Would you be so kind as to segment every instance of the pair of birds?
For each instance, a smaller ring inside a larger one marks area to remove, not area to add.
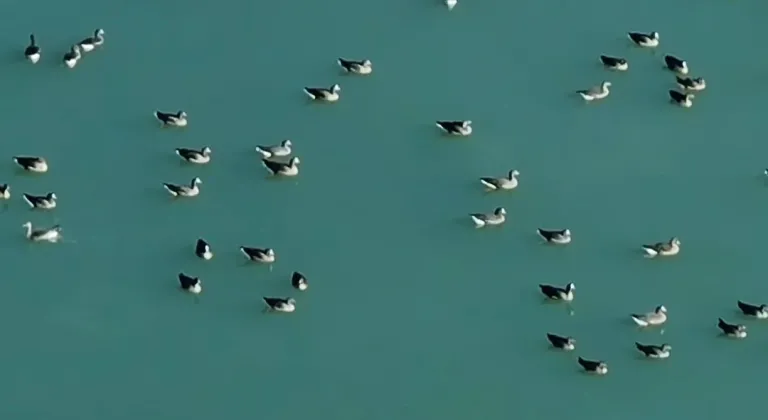
[[[768,305],[764,304],[757,305],[748,303],[741,301],[737,301],[737,305],[742,314],[748,317],[759,319],[768,319]],[[747,334],[747,329],[746,325],[740,324],[735,324],[727,322],[721,318],[718,318],[718,328],[727,336],[740,339],[746,338]]]
[[[507,211],[502,207],[498,207],[491,213],[476,213],[470,214],[470,218],[474,223],[476,228],[480,228],[488,226],[497,226],[505,223]],[[549,243],[565,245],[571,242],[572,236],[571,231],[568,229],[550,230],[538,228],[536,232],[543,239]]]
[[[339,100],[341,88],[339,84],[335,84],[329,87],[305,87],[304,90],[305,94],[312,100],[324,102],[335,102]],[[352,74],[363,75],[367,75],[371,74],[373,69],[371,61],[367,59],[363,60],[351,60],[338,57],[337,62],[344,72]]]
[[[289,313],[294,312],[296,308],[296,302],[294,298],[276,297],[264,297],[262,298],[266,305],[266,310]],[[182,289],[196,296],[202,292],[202,282],[198,277],[194,277],[181,272],[178,275],[178,280]],[[294,273],[294,276],[299,275],[299,273]]]
[[[287,162],[271,159],[275,157],[286,157],[292,155],[292,144],[291,140],[287,139],[276,145],[259,145],[254,149],[262,155],[262,165],[273,175],[278,175],[291,177],[298,175],[299,171],[298,165],[300,164],[300,158],[293,156]]]
[[[36,173],[44,173],[48,171],[48,165],[46,160],[42,157],[20,156],[14,156],[13,160],[20,168],[26,171]],[[0,199],[7,200],[11,198],[11,189],[9,184],[0,184]],[[35,202],[41,201],[36,199],[41,197],[32,196],[24,193],[24,198],[31,207],[38,207],[30,203],[30,199]],[[55,203],[56,197],[54,194],[50,193],[45,198],[52,198]],[[55,204],[51,207],[46,208],[51,208],[55,207]]]
[[[660,359],[664,359],[669,357],[672,349],[670,345],[666,343],[659,345],[651,345],[635,342],[636,348],[643,353],[646,357]],[[573,337],[567,336],[562,336],[551,333],[546,334],[548,340],[554,348],[566,351],[571,351],[575,350],[576,341]]]
[[[273,248],[259,248],[242,246],[238,249],[248,260],[266,264],[271,264],[275,262],[277,256]],[[214,257],[210,244],[200,237],[195,244],[195,256],[204,260],[210,260]],[[304,278],[304,285],[294,285],[301,290],[306,290],[306,282]]]

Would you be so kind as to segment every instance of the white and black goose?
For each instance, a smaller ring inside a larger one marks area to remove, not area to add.
[[[296,303],[295,299],[291,298],[264,297],[263,297],[264,302],[267,306],[266,309],[272,311],[282,312],[289,313],[294,312],[296,308]]]
[[[263,263],[269,264],[274,263],[276,259],[276,255],[275,251],[271,248],[258,248],[242,246],[240,248],[241,252],[248,260]]]
[[[79,46],[73,45],[70,51],[64,54],[63,59],[63,63],[70,69],[75,67],[79,61],[81,57],[81,51]]]
[[[552,333],[547,333],[547,338],[554,348],[560,349],[562,350],[571,351],[575,349],[575,345],[576,341],[571,337],[560,336]]]
[[[517,177],[520,176],[520,172],[514,169],[509,171],[507,177],[484,177],[480,178],[480,183],[484,185],[488,190],[510,190],[514,189],[518,187],[519,181]]]
[[[608,366],[605,362],[601,361],[597,361],[589,360],[579,357],[578,360],[579,365],[583,368],[586,372],[598,375],[604,375],[608,373]]]
[[[740,324],[731,324],[725,321],[721,318],[718,318],[718,327],[725,335],[729,337],[741,339],[747,337],[747,326]]]
[[[480,213],[476,213],[470,214],[470,217],[474,223],[477,228],[481,228],[487,226],[502,225],[506,220],[506,210],[502,207],[497,207],[492,213],[486,214]]]
[[[10,185],[6,184],[0,184],[0,199],[7,200],[11,198],[11,192]]]
[[[469,136],[473,132],[472,124],[472,120],[465,120],[461,121],[437,121],[435,125],[446,133],[453,135],[460,136]]]
[[[537,234],[548,243],[564,245],[565,244],[569,244],[571,241],[571,233],[569,229],[555,230],[547,230],[539,228],[537,230]]]
[[[36,43],[35,35],[31,33],[30,38],[30,44],[26,48],[24,54],[27,60],[34,64],[40,60],[41,56],[41,49]]]
[[[214,255],[212,251],[210,245],[203,239],[201,238],[197,240],[195,247],[195,255],[200,258],[204,260],[211,260]]]
[[[198,195],[200,191],[199,186],[202,182],[199,177],[195,177],[188,186],[184,185],[179,185],[167,183],[163,184],[164,188],[174,197],[194,197]]]
[[[738,300],[737,305],[744,315],[761,319],[768,319],[768,305],[764,304],[757,305],[753,304],[746,303]]]
[[[273,175],[290,176],[295,176],[299,174],[299,169],[300,159],[297,157],[293,157],[286,163],[267,159],[263,159],[262,162],[263,166]]]
[[[49,167],[47,162],[45,158],[41,157],[27,156],[16,156],[12,159],[18,166],[25,170],[30,172],[43,173],[47,172]]]
[[[178,279],[180,283],[180,287],[184,290],[188,292],[196,295],[202,293],[202,286],[201,281],[198,277],[194,277],[187,275],[183,273],[178,273]]]
[[[585,90],[580,90],[576,92],[586,101],[589,102],[606,98],[610,93],[611,82],[603,81],[601,85],[590,88]]]
[[[25,202],[33,209],[48,210],[56,208],[57,204],[57,198],[56,193],[50,192],[45,195],[37,196],[25,193],[22,196]]]
[[[682,75],[686,75],[690,72],[686,61],[674,56],[670,55],[665,55],[664,58],[665,67],[670,70],[678,74]]]
[[[559,300],[569,302],[573,301],[574,297],[575,283],[570,283],[564,287],[555,286],[546,284],[540,284],[539,287],[542,293],[547,298],[553,300]]]
[[[691,93],[683,93],[673,90],[669,90],[669,96],[672,102],[682,107],[687,108],[692,107],[695,95]]]
[[[600,62],[607,68],[612,70],[623,71],[628,70],[628,61],[623,58],[609,56],[605,55],[600,55]]]
[[[186,127],[188,123],[187,116],[187,112],[179,110],[175,113],[171,113],[158,111],[155,111],[153,115],[161,122],[163,126]]]
[[[641,47],[652,48],[659,46],[659,33],[655,32],[647,33],[629,32],[628,37],[633,43]]]
[[[291,283],[294,288],[301,291],[305,291],[308,287],[308,283],[306,277],[302,273],[298,272],[293,272],[291,279]]]
[[[647,345],[636,342],[635,344],[636,348],[648,358],[659,359],[665,359],[669,357],[671,352],[672,347],[668,344],[656,345]]]
[[[677,255],[680,251],[681,243],[677,237],[672,237],[669,241],[643,245],[641,247],[645,253],[647,257],[666,256],[673,256]]]
[[[664,305],[656,306],[655,311],[644,314],[631,314],[630,317],[637,325],[641,327],[656,326],[664,324],[667,320],[667,310]]]
[[[31,222],[28,221],[22,225],[26,230],[26,234],[27,239],[37,242],[49,242],[53,243],[57,242],[62,239],[61,228],[58,224],[50,228],[40,229],[34,230]]]
[[[262,155],[264,159],[268,159],[272,157],[282,157],[290,155],[292,152],[292,143],[290,139],[283,140],[279,145],[264,146],[266,145],[256,146],[256,151]]]
[[[702,77],[690,78],[691,77],[682,78],[676,75],[676,80],[677,84],[681,89],[689,91],[701,91],[706,89],[706,81]]]
[[[104,35],[105,33],[103,29],[95,29],[93,36],[84,39],[77,44],[84,52],[89,52],[93,50],[97,46],[101,46],[104,42]]]
[[[313,100],[321,101],[326,102],[334,102],[338,101],[340,97],[339,92],[341,91],[341,87],[337,84],[335,84],[329,88],[325,88],[305,87],[304,92]]]
[[[186,161],[192,163],[201,164],[205,164],[211,161],[211,155],[212,151],[210,147],[206,146],[199,150],[183,148],[179,148],[175,149],[175,153],[180,157]]]
[[[360,75],[369,75],[372,71],[372,62],[367,59],[358,61],[354,60],[350,60],[339,58],[337,61],[339,65],[345,72],[352,73]]]

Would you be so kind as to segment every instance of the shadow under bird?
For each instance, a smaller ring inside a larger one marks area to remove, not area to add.
[[[299,169],[300,159],[297,157],[292,157],[287,163],[273,160],[265,159],[261,160],[263,165],[273,176],[277,176],[275,175],[290,177],[298,175]]]
[[[350,73],[361,75],[367,75],[372,73],[372,62],[367,59],[358,61],[356,60],[350,60],[339,58],[337,61],[339,65],[345,72]]]
[[[596,100],[600,100],[606,98],[610,93],[611,82],[607,81],[603,81],[600,85],[584,90],[578,90],[577,92],[585,101],[590,102]]]
[[[669,90],[668,92],[671,102],[672,102],[684,108],[688,108],[692,107],[695,95],[691,93],[682,93],[675,90]]]
[[[731,324],[725,321],[721,318],[718,318],[718,327],[723,333],[725,335],[732,338],[736,338],[741,339],[747,337],[747,326],[740,324]]]
[[[61,229],[60,225],[56,225],[50,228],[34,229],[31,222],[27,222],[22,225],[26,230],[26,238],[32,241],[39,242],[49,242],[54,243],[60,241],[62,238]]]
[[[292,298],[262,297],[266,305],[265,310],[272,311],[290,313],[295,311],[296,307],[296,301]]]
[[[25,202],[33,209],[48,210],[56,208],[57,204],[57,197],[55,193],[50,192],[45,195],[41,196],[37,196],[25,193],[22,196]]]
[[[292,152],[292,144],[291,140],[287,139],[276,145],[266,146],[264,145],[256,146],[255,150],[262,155],[264,159],[268,159],[272,157],[280,157],[289,156]]]
[[[660,37],[658,32],[645,33],[633,32],[629,32],[628,37],[632,42],[638,46],[648,48],[653,48],[658,46],[659,44]]]
[[[17,165],[26,171],[38,173],[44,173],[48,171],[49,167],[47,162],[45,158],[33,156],[16,156],[12,159]]]
[[[579,365],[583,368],[586,372],[591,373],[598,375],[604,375],[608,373],[608,366],[605,362],[601,361],[597,361],[589,360],[579,357],[578,360]]]
[[[187,116],[187,112],[179,110],[175,113],[170,113],[158,111],[153,112],[154,117],[161,122],[163,126],[186,127],[188,123]]]
[[[688,77],[682,78],[676,75],[676,82],[679,87],[684,90],[689,91],[701,91],[706,89],[706,81],[702,77],[698,77],[694,78]]]
[[[191,163],[202,164],[210,163],[212,150],[210,147],[206,146],[199,150],[183,148],[179,148],[175,149],[175,153],[181,158],[186,161]]]
[[[665,67],[669,70],[674,72],[680,75],[686,75],[690,72],[686,61],[671,55],[664,55],[664,61]]]
[[[680,251],[681,241],[676,237],[672,237],[669,241],[665,242],[660,242],[653,244],[647,244],[641,246],[647,257],[666,256],[672,256],[677,255]]]
[[[612,70],[623,71],[628,70],[628,61],[623,58],[609,56],[605,55],[600,55],[600,62],[607,68]]]
[[[742,313],[747,316],[754,317],[760,319],[764,319],[768,318],[768,305],[764,304],[756,305],[738,301],[737,304]]]
[[[180,272],[178,275],[178,279],[180,283],[180,287],[184,290],[188,292],[196,295],[202,293],[202,284],[201,280],[197,277],[193,277]]]
[[[214,255],[212,251],[210,245],[203,239],[201,238],[197,240],[195,247],[195,255],[200,258],[204,260],[208,260],[212,259]]]
[[[95,49],[95,47],[103,45],[105,32],[103,29],[96,29],[93,34],[93,36],[85,38],[77,44],[83,52],[89,52]]]
[[[40,59],[42,50],[36,43],[35,35],[31,33],[30,38],[30,44],[25,48],[24,54],[27,60],[33,64],[37,63]]]
[[[663,305],[659,305],[651,312],[644,314],[631,314],[630,317],[638,326],[642,327],[655,326],[664,324],[667,320],[667,308]]]
[[[324,102],[334,102],[339,101],[341,88],[339,84],[335,84],[328,88],[306,87],[304,89],[305,94],[307,94],[312,100]]]
[[[298,272],[293,272],[291,279],[291,283],[294,288],[301,291],[305,291],[308,287],[308,283],[306,277],[302,273]]]
[[[502,225],[506,220],[506,210],[502,207],[497,207],[492,213],[488,214],[478,213],[474,213],[469,215],[471,219],[474,223],[476,228],[481,228],[487,226],[495,226]]]
[[[635,344],[636,348],[648,358],[659,359],[664,359],[669,357],[672,348],[669,344],[655,345],[647,345],[636,342]]]
[[[547,340],[551,343],[552,347],[563,350],[567,351],[571,351],[575,349],[576,340],[571,337],[560,336],[552,333],[547,333]]]
[[[456,121],[436,121],[436,126],[443,131],[448,134],[456,136],[467,136],[471,135],[473,131],[472,124],[472,120],[458,120]]]
[[[575,283],[570,283],[564,287],[555,286],[546,284],[540,284],[539,287],[541,291],[548,299],[553,300],[559,300],[568,302],[573,301],[574,297]]]
[[[547,230],[539,228],[537,230],[537,234],[548,243],[563,245],[571,243],[571,232],[569,229],[555,230]]]
[[[480,183],[484,185],[488,190],[511,190],[517,188],[519,181],[517,177],[520,176],[520,172],[514,169],[509,171],[507,177],[500,177],[496,178],[492,177],[484,177],[480,178]]]
[[[191,182],[189,186],[179,185],[167,183],[163,184],[164,188],[174,197],[194,197],[198,195],[200,191],[199,186],[202,182],[199,177],[195,177]]]

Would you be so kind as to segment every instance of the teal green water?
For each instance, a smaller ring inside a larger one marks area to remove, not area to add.
[[[352,419],[673,419],[755,415],[760,409],[768,327],[749,322],[749,338],[738,343],[717,337],[717,316],[745,323],[735,311],[735,300],[768,301],[763,236],[768,195],[761,175],[766,155],[762,101],[767,62],[760,40],[767,7],[756,0],[649,1],[631,6],[610,0],[518,2],[463,1],[451,12],[431,0],[253,2],[225,0],[205,5],[201,2],[5,2],[2,36],[2,182],[11,183],[14,197],[0,218],[3,276],[0,298],[2,376],[0,414],[7,419]],[[672,77],[659,68],[662,52],[681,56],[710,84],[689,110],[667,103]],[[298,180],[268,181],[252,147],[291,138],[303,166]],[[59,65],[61,54],[97,27],[106,29],[107,44],[69,71]],[[541,304],[537,283],[578,284],[574,317],[558,306]],[[28,220],[41,225],[61,223],[71,242],[55,245],[27,244],[20,225]],[[663,336],[657,331],[638,332],[626,316],[661,304],[669,308],[670,320]],[[637,245],[679,235],[684,247],[678,258],[654,261],[640,257]],[[503,174],[513,167],[521,172],[521,187],[510,194],[484,194],[476,178]],[[432,125],[435,119],[473,119],[476,133],[468,140],[445,139]],[[490,210],[505,205],[510,220],[500,229],[474,230],[465,214]],[[278,255],[274,270],[243,264],[239,245],[274,247]],[[20,175],[9,159],[16,154],[39,154],[48,158],[51,172],[41,176]],[[173,202],[161,188],[163,182],[186,182],[196,175],[204,180],[199,198]],[[342,84],[342,101],[330,106],[307,103],[302,86]],[[376,70],[370,77],[341,76],[334,62],[338,56],[372,59]],[[575,242],[564,248],[544,247],[533,233],[537,227],[571,228]],[[39,194],[56,191],[60,206],[53,213],[31,213],[19,198],[22,192]],[[674,355],[662,364],[640,360],[633,342],[672,343]],[[296,296],[299,310],[287,316],[261,314],[263,295]],[[186,130],[159,130],[151,112],[181,108],[190,114]],[[207,146],[215,151],[211,165],[180,165],[173,148]],[[626,30],[661,32],[658,55],[627,46]],[[587,106],[571,93],[603,81],[613,81],[611,97]],[[177,289],[177,272],[201,276],[205,289],[198,305]],[[575,336],[579,347],[572,355],[549,351],[544,336],[548,331]],[[612,372],[600,379],[580,374],[576,356],[607,360]],[[45,56],[35,67],[19,59],[29,32],[35,31]],[[631,63],[627,74],[605,73],[596,59],[602,53],[625,56]],[[191,253],[198,236],[210,241],[217,257],[206,263]],[[301,294],[290,289],[289,276],[294,269],[306,273],[311,289]]]

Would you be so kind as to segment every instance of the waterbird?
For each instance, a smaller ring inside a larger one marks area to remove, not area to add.
[[[275,251],[271,248],[258,248],[242,246],[241,245],[240,250],[247,259],[252,261],[269,264],[274,263],[276,259],[276,255]]]
[[[308,287],[308,283],[306,277],[302,273],[294,271],[291,278],[291,283],[293,287],[301,291],[305,291]]]
[[[346,72],[361,75],[369,75],[372,71],[372,62],[367,59],[358,61],[354,60],[349,60],[342,58],[338,58],[337,62],[342,69]]]
[[[718,318],[718,326],[725,335],[733,338],[737,338],[741,339],[747,336],[746,326],[739,324],[732,324],[728,323],[721,318]]]
[[[580,90],[576,92],[586,101],[589,102],[596,100],[605,99],[610,93],[611,82],[603,81],[601,85],[590,88],[585,90]]]
[[[680,251],[681,242],[677,237],[673,237],[667,242],[661,242],[653,244],[646,244],[641,246],[647,257],[666,256],[672,256],[677,255]]]
[[[454,121],[437,121],[436,126],[445,132],[452,135],[463,136],[469,136],[473,132],[472,124],[472,120],[458,120]]]
[[[578,360],[579,365],[581,365],[585,371],[589,373],[593,373],[599,375],[604,375],[608,373],[608,366],[605,362],[601,361],[595,361],[589,360],[579,357]]]
[[[672,348],[669,344],[655,345],[647,345],[636,342],[635,345],[638,350],[643,353],[646,357],[650,358],[659,359],[664,359],[669,357]]]
[[[263,156],[263,158],[268,159],[272,157],[281,157],[290,155],[292,152],[292,144],[291,140],[287,139],[282,141],[279,145],[264,145],[256,146],[255,150]]]
[[[77,64],[81,57],[81,51],[79,46],[73,45],[70,51],[64,54],[63,59],[64,64],[69,68],[74,68]]]
[[[197,240],[195,247],[195,255],[200,258],[204,260],[208,260],[212,259],[214,255],[212,251],[210,245],[203,239],[201,238]]]
[[[555,244],[567,244],[571,242],[571,233],[569,229],[555,230],[547,230],[541,228],[537,229],[537,234],[547,242]]]
[[[652,32],[648,34],[644,33],[633,32],[629,32],[628,37],[632,42],[641,47],[652,48],[659,46],[659,32]]]
[[[489,190],[510,190],[514,189],[518,186],[519,182],[517,178],[520,174],[520,172],[514,169],[509,171],[507,177],[483,177],[479,179],[482,184]]]
[[[43,173],[47,172],[49,167],[47,162],[45,158],[41,157],[29,156],[14,156],[13,159],[14,162],[23,169],[30,172]]]
[[[202,164],[208,163],[211,159],[211,155],[212,151],[210,147],[206,146],[199,150],[190,149],[184,148],[176,148],[175,153],[180,157],[186,161],[191,163]]]
[[[163,183],[164,188],[174,197],[194,197],[198,195],[200,191],[199,186],[202,182],[199,177],[194,177],[189,186],[172,184],[170,183]]]
[[[0,184],[0,199],[2,199],[7,200],[11,198],[11,192],[10,185],[8,184]]]
[[[104,42],[104,35],[105,33],[103,29],[95,29],[93,36],[84,39],[77,44],[85,52],[89,52],[93,50],[97,46],[101,46]]]
[[[170,113],[158,111],[155,111],[153,115],[161,122],[163,126],[168,126],[183,127],[187,126],[188,122],[187,117],[187,113],[180,110],[175,113]]]
[[[263,297],[263,299],[267,306],[267,309],[273,311],[290,313],[295,311],[296,307],[296,303],[295,299],[291,298],[264,297]]]
[[[571,337],[560,336],[552,333],[547,333],[547,338],[554,348],[563,350],[570,351],[574,350],[576,341]]]
[[[57,205],[57,197],[55,193],[50,192],[45,195],[39,196],[25,193],[21,196],[27,204],[33,209],[37,209],[46,210],[54,209]]]
[[[683,75],[687,75],[689,71],[688,65],[687,65],[686,61],[674,56],[670,55],[665,55],[664,58],[665,67],[670,70],[678,74]]]
[[[637,325],[641,327],[656,326],[664,324],[667,320],[667,308],[663,305],[659,305],[651,312],[644,314],[631,314],[630,317]]]
[[[31,33],[30,38],[30,44],[25,48],[24,54],[27,60],[34,64],[38,62],[41,57],[41,49],[36,43],[35,35]]]
[[[445,4],[449,10],[452,10],[457,4],[457,0],[444,0]]]
[[[768,318],[768,305],[764,304],[757,305],[746,303],[741,301],[737,301],[737,305],[744,315],[754,317],[760,319],[764,319]]]
[[[273,175],[290,176],[295,176],[299,174],[299,169],[300,159],[297,157],[293,157],[286,163],[267,159],[263,159],[262,162],[263,166]]]
[[[681,89],[689,91],[701,91],[706,89],[706,81],[702,77],[690,78],[691,77],[682,78],[676,75],[676,80],[677,84]]]
[[[339,92],[341,91],[341,87],[337,84],[335,84],[329,88],[305,87],[304,92],[313,100],[321,101],[326,102],[336,102],[340,97]]]
[[[607,68],[612,70],[623,71],[628,70],[628,61],[623,58],[615,57],[604,55],[600,55],[600,60],[603,65]]]
[[[52,242],[50,243],[58,242],[62,238],[60,225],[56,225],[50,228],[48,228],[33,230],[32,223],[28,221],[22,225],[26,230],[26,235],[27,239],[38,242]]]
[[[538,284],[541,291],[548,299],[555,300],[560,300],[568,302],[573,301],[574,297],[575,283],[570,283],[563,287],[556,286],[545,284]]]
[[[506,219],[506,210],[502,207],[497,207],[493,212],[489,214],[477,213],[470,214],[470,217],[474,223],[477,228],[484,227],[490,225],[500,225],[504,223]]]
[[[202,289],[201,280],[197,277],[193,277],[180,272],[178,275],[178,279],[180,283],[182,289],[188,292],[196,295],[201,293]]]

